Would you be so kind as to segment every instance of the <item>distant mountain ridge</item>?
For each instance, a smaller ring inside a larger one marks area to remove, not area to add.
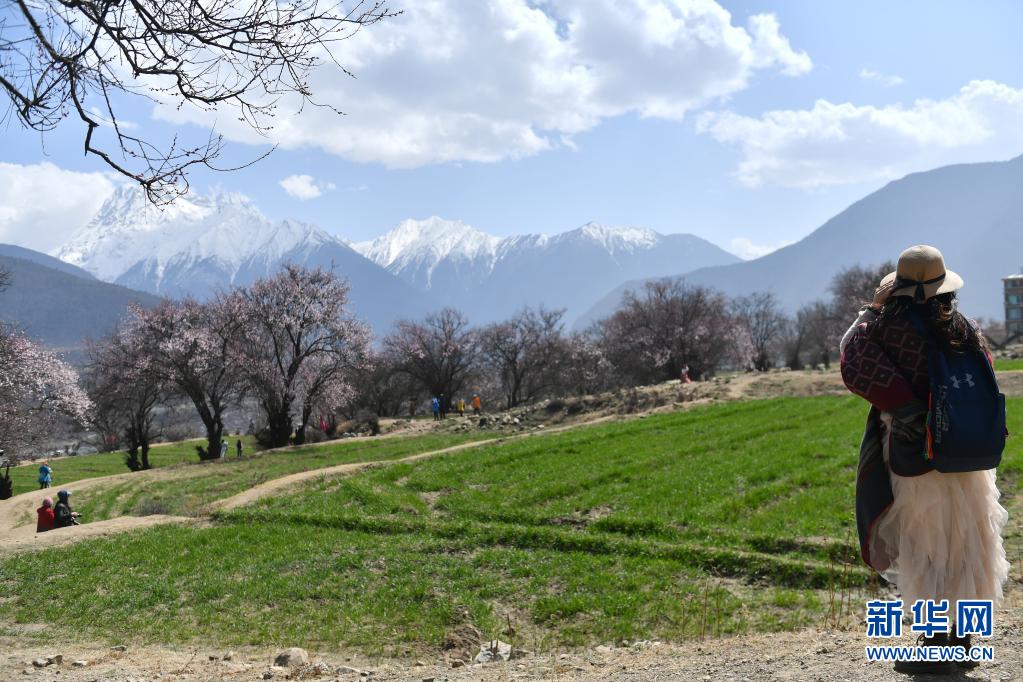
[[[49,255],[19,246],[8,244],[0,244],[0,256],[28,261],[56,270],[88,280],[96,280],[92,274],[76,266]]]
[[[477,324],[505,318],[527,304],[567,309],[569,319],[587,309],[607,286],[638,277],[736,262],[740,259],[693,235],[662,235],[648,229],[611,227],[590,223],[578,229],[552,236],[534,234],[500,238],[476,230],[464,223],[434,217],[424,220],[406,220],[376,240],[353,245],[315,226],[292,220],[271,221],[244,195],[226,192],[188,196],[163,209],[150,206],[138,188],[121,187],[107,200],[95,216],[54,253],[57,257],[106,281],[162,296],[206,298],[215,292],[248,283],[273,273],[285,262],[330,268],[350,281],[354,312],[368,321],[382,335],[396,319],[418,317],[447,305],[460,308]]]
[[[688,282],[713,287],[731,296],[744,295],[754,291],[772,291],[789,311],[818,298],[827,298],[831,279],[840,269],[854,265],[876,265],[896,258],[905,247],[921,243],[937,246],[945,255],[947,266],[964,277],[966,284],[959,294],[963,312],[972,317],[1004,318],[1001,277],[1021,271],[1023,264],[1023,156],[1008,161],[953,165],[906,176],[861,199],[798,242],[754,260],[685,273]],[[615,287],[579,319],[581,325],[613,312],[625,291],[642,287],[643,280],[634,280]]]
[[[461,222],[432,217],[425,220],[407,220],[376,240],[354,244],[353,248],[412,285],[429,291],[435,301],[464,309],[477,321],[499,320],[525,305],[566,308],[569,321],[592,305],[596,293],[606,289],[609,282],[620,282],[639,276],[659,276],[708,266],[740,262],[739,258],[698,237],[687,234],[664,235],[646,228],[607,226],[592,222],[570,231],[554,235],[530,234],[500,238],[480,232]]]
[[[98,280],[87,274],[57,261],[58,268],[44,265],[49,257],[30,250],[27,258],[15,257],[6,254],[21,253],[26,249],[0,244],[0,267],[10,274],[10,286],[0,293],[0,320],[22,330],[31,337],[57,350],[70,352],[74,359],[79,359],[87,338],[98,338],[112,330],[125,315],[131,302],[148,307],[156,305],[159,299],[155,296]]]

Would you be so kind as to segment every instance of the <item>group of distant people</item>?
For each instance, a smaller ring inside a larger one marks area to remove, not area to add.
[[[466,403],[463,398],[456,399],[452,405],[444,394],[439,394],[431,398],[431,408],[434,420],[441,420],[446,418],[449,412],[454,411],[460,416],[464,416],[466,409]],[[478,393],[474,393],[471,398],[470,405],[474,416],[480,416],[482,409],[482,401],[481,397]]]
[[[37,533],[49,531],[54,529],[67,527],[79,524],[80,514],[72,510],[70,503],[71,491],[61,489],[58,493],[58,500],[55,505],[51,497],[44,498],[41,507],[37,509]]]
[[[220,448],[219,459],[226,459],[229,450],[229,446],[226,439],[222,439]],[[241,441],[239,438],[236,442],[236,454],[240,460],[243,456],[243,446]]]

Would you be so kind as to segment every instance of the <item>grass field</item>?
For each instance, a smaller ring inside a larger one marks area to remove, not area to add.
[[[101,489],[83,491],[77,498],[76,509],[84,513],[90,521],[125,515],[165,514],[182,515],[195,515],[203,512],[209,503],[229,497],[261,483],[294,473],[359,461],[385,461],[417,453],[446,448],[473,440],[493,438],[500,434],[475,431],[459,433],[429,433],[422,435],[374,439],[370,438],[335,441],[286,450],[263,453],[237,460],[233,458],[188,467],[170,476],[145,480],[126,480]]]
[[[52,460],[53,478],[52,488],[59,489],[80,480],[130,472],[125,464],[125,451],[112,452],[66,457]],[[188,463],[198,463],[198,457],[195,449],[196,445],[205,445],[205,439],[196,439],[152,446],[149,454],[150,462],[154,469]],[[14,489],[14,495],[38,489],[38,471],[41,461],[12,468],[11,473]],[[228,438],[230,446],[230,452],[233,457],[236,440],[241,439],[245,453],[255,453],[259,448],[253,436],[233,436]]]
[[[1023,358],[1012,359],[1004,358],[995,359],[995,365],[996,371],[1012,371],[1023,370]]]
[[[171,643],[299,645],[330,649],[352,646],[380,654],[439,647],[446,633],[467,624],[531,649],[653,637],[676,639],[725,632],[784,629],[834,618],[841,605],[858,613],[871,578],[856,559],[852,481],[866,406],[856,398],[822,397],[736,402],[481,447],[411,464],[401,463],[323,482],[216,517],[211,528],[166,527],[13,558],[0,563],[0,623],[53,623],[52,630],[102,639]],[[1023,460],[1023,446],[1012,438],[1002,469],[1002,489],[1011,505]],[[1023,399],[1010,401],[1011,431],[1023,430]],[[1020,552],[1018,535],[1010,543],[1010,554]]]

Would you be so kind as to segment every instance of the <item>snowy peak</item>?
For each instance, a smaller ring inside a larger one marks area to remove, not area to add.
[[[501,240],[494,236],[479,231],[460,221],[451,221],[434,216],[423,220],[406,219],[386,234],[371,241],[354,244],[352,248],[379,265],[389,268],[427,261],[438,262],[446,258],[462,259],[491,258]]]
[[[557,236],[564,241],[586,240],[595,243],[612,255],[619,253],[632,253],[656,247],[661,241],[663,237],[657,232],[647,228],[608,226],[593,222],[590,222],[575,230]]]
[[[125,186],[117,189],[91,221],[80,229],[54,254],[60,259],[79,266],[107,281],[113,281],[142,264],[159,279],[170,265],[201,262],[213,263],[232,276],[244,262],[253,259],[265,262],[275,261],[296,248],[312,248],[324,244],[341,242],[314,226],[295,221],[270,221],[245,195],[221,191],[179,199],[168,207],[153,207],[138,188]]]
[[[454,285],[456,282],[477,283],[488,274],[493,267],[501,240],[497,237],[479,231],[460,221],[450,221],[435,216],[422,220],[407,219],[398,224],[394,229],[374,240],[353,245],[354,250],[413,285],[428,288]]]

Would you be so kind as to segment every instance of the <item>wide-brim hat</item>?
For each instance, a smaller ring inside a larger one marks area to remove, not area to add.
[[[961,276],[946,268],[942,253],[937,248],[926,245],[917,245],[907,249],[900,254],[896,271],[888,274],[881,281],[881,287],[895,281],[896,287],[889,296],[911,296],[915,302],[923,302],[935,296],[956,291],[964,286],[964,281]]]

